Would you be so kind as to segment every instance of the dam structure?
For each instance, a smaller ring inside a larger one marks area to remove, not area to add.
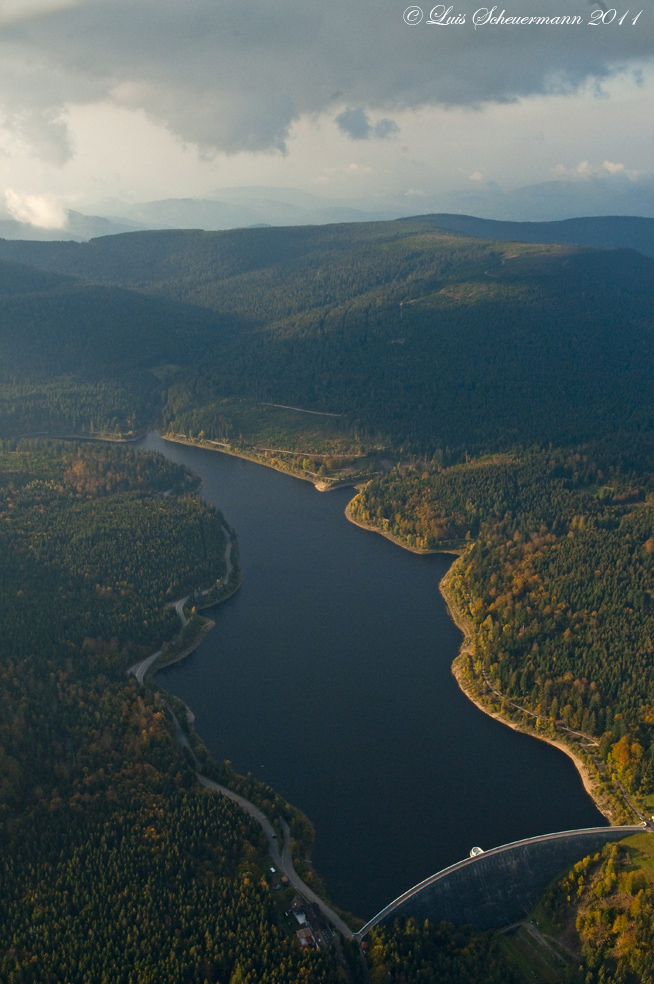
[[[518,841],[477,854],[440,871],[414,886],[383,909],[366,924],[354,937],[360,941],[377,925],[394,922],[398,918],[414,918],[421,922],[425,920],[435,923],[446,921],[458,926],[470,924],[481,930],[499,929],[521,921],[527,917],[551,881],[568,867],[588,855],[600,851],[604,845],[647,830],[644,825],[588,828],[549,834]]]

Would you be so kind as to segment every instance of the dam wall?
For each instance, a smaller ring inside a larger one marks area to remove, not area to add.
[[[529,914],[551,881],[568,867],[584,857],[602,849],[606,844],[645,830],[643,825],[584,829],[535,837],[496,848],[448,867],[410,889],[375,916],[356,936],[361,940],[375,925],[392,922],[399,917],[438,922],[445,920],[456,925],[472,924],[481,930],[501,928],[522,920]]]

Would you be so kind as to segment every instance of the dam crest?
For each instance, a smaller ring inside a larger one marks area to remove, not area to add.
[[[354,937],[360,941],[376,926],[392,922],[399,917],[436,922],[447,921],[457,925],[471,924],[481,930],[497,929],[510,925],[527,917],[551,881],[573,863],[602,849],[604,845],[634,834],[645,832],[645,826],[641,825],[587,828],[543,835],[514,842],[469,857],[434,874],[405,892],[374,916]]]

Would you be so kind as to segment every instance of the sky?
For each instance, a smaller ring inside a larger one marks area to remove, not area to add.
[[[392,201],[414,213],[444,201],[450,208],[520,187],[558,181],[626,190],[651,189],[654,181],[654,11],[651,5],[608,9],[602,0],[509,0],[505,6],[482,8],[474,2],[423,8],[392,0],[177,0],[0,0],[0,199],[14,218],[53,228],[61,226],[68,208],[88,212],[108,198],[131,202],[213,195],[221,187],[257,185],[298,188],[321,196],[364,202]],[[533,18],[579,18],[579,23],[514,23]]]

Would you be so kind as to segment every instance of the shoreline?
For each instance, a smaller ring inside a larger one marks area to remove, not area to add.
[[[466,677],[467,661],[471,658],[473,638],[473,627],[465,618],[464,611],[458,608],[453,599],[448,580],[453,571],[456,575],[458,561],[467,548],[431,549],[412,547],[395,535],[380,529],[372,524],[355,520],[351,514],[351,506],[357,494],[356,490],[344,511],[348,521],[364,530],[380,534],[403,549],[418,555],[447,554],[453,557],[453,562],[439,583],[439,589],[445,601],[448,613],[464,636],[457,654],[451,665],[451,671],[461,691],[479,710],[515,731],[534,737],[556,747],[572,761],[582,781],[584,789],[610,825],[620,824],[620,820],[598,790],[599,782],[584,761],[565,742],[554,739],[511,720],[486,705],[481,696],[474,692],[474,676],[471,681]],[[164,441],[219,451],[263,465],[293,477],[297,477],[316,485],[312,479],[250,455],[184,438],[160,435]],[[153,675],[159,670],[182,660],[195,650],[216,624],[211,619],[190,646],[167,663],[153,667]],[[193,711],[185,704],[189,726],[200,742],[203,741],[189,715],[194,718]],[[225,600],[240,587],[240,579],[233,591],[220,600]]]
[[[154,663],[150,671],[153,676],[160,670],[172,665],[183,660],[198,648],[200,644],[214,627],[216,623],[212,619],[205,616],[201,616],[204,622],[199,631],[196,637],[181,653],[177,654],[165,662],[158,660]],[[197,612],[203,611],[212,608],[221,604],[230,598],[238,591],[242,584],[242,580],[239,568],[237,582],[220,598],[214,601],[209,602],[196,608]]]
[[[345,511],[345,515],[348,521],[354,525],[364,530],[376,533],[387,539],[401,548],[418,555],[424,555],[447,554],[457,557],[461,556],[462,550],[454,548],[436,549],[414,547],[404,542],[401,538],[390,532],[383,530],[372,524],[355,519],[352,515],[351,510],[351,506],[356,496],[347,504]]]
[[[181,661],[191,654],[200,644],[216,624],[212,619],[204,618],[204,624],[201,626],[197,636],[183,651],[164,662],[157,660],[150,670],[151,675],[154,676],[158,671],[173,665]]]
[[[595,804],[600,813],[613,825],[618,825],[623,821],[616,816],[614,808],[599,791],[601,780],[566,742],[546,735],[536,729],[517,722],[488,706],[479,693],[474,692],[471,683],[478,683],[475,677],[471,681],[466,672],[466,662],[470,660],[473,639],[470,625],[454,601],[448,580],[455,566],[454,564],[439,582],[439,590],[446,603],[448,613],[464,636],[458,653],[450,669],[460,689],[477,708],[490,717],[515,731],[531,736],[556,748],[572,760],[582,781],[584,789]]]
[[[464,636],[458,653],[451,666],[451,671],[460,689],[471,702],[483,713],[515,731],[531,736],[556,748],[571,759],[581,779],[585,791],[593,801],[601,814],[613,825],[621,823],[613,806],[599,790],[601,780],[564,740],[552,738],[526,725],[521,724],[486,705],[481,695],[474,691],[466,671],[466,664],[471,655],[473,637],[470,624],[454,601],[449,585],[449,579],[456,567],[456,560],[439,583],[439,590],[446,604],[448,614]],[[355,525],[365,530],[379,534],[403,549],[413,553],[423,555],[441,553],[453,554],[458,558],[462,556],[463,550],[441,550],[412,547],[395,535],[380,529],[374,525],[356,520],[352,517],[349,503],[345,511],[346,518]]]
[[[527,725],[517,722],[490,707],[476,689],[478,682],[474,677],[470,678],[470,668],[464,664],[470,660],[472,647],[472,628],[454,601],[448,581],[456,567],[456,562],[464,553],[466,547],[437,549],[422,548],[411,546],[396,535],[382,529],[371,523],[361,521],[352,517],[351,506],[357,496],[358,490],[345,507],[344,513],[347,520],[361,529],[378,534],[403,549],[418,555],[448,554],[455,557],[455,561],[439,583],[439,590],[445,602],[449,616],[463,634],[463,639],[457,655],[451,665],[451,671],[461,691],[483,713],[515,731],[531,736],[558,749],[572,761],[581,779],[585,792],[592,799],[598,810],[613,826],[622,822],[613,804],[600,792],[601,778],[593,772],[574,749],[562,739],[553,738]],[[292,470],[281,467],[257,456],[189,439],[181,435],[160,435],[165,441],[218,451],[245,459],[302,480],[311,482],[318,491],[325,491],[339,487],[357,487],[354,481],[330,484],[326,487],[308,476],[297,474]],[[208,628],[193,644],[190,649],[163,666],[171,665],[189,655],[199,644],[210,629]],[[630,809],[626,802],[623,807]]]
[[[318,492],[325,492],[340,488],[355,487],[356,483],[361,480],[360,476],[353,476],[351,480],[347,479],[328,481],[321,480],[296,470],[271,461],[260,456],[255,452],[248,452],[244,450],[236,450],[228,445],[208,440],[191,439],[183,435],[174,435],[159,433],[161,439],[170,443],[177,443],[192,447],[196,447],[221,453],[240,458],[271,469],[288,476],[311,483]]]
[[[525,734],[558,748],[572,760],[580,776],[585,790],[605,818],[614,826],[618,821],[609,805],[598,791],[599,780],[580,757],[566,742],[547,736],[533,728],[516,722],[487,706],[480,694],[473,692],[470,680],[467,676],[465,662],[471,658],[472,640],[471,627],[454,601],[448,582],[452,567],[439,582],[439,590],[446,603],[448,613],[464,636],[458,653],[451,666],[451,670],[461,690],[469,700],[485,714],[515,731]]]

